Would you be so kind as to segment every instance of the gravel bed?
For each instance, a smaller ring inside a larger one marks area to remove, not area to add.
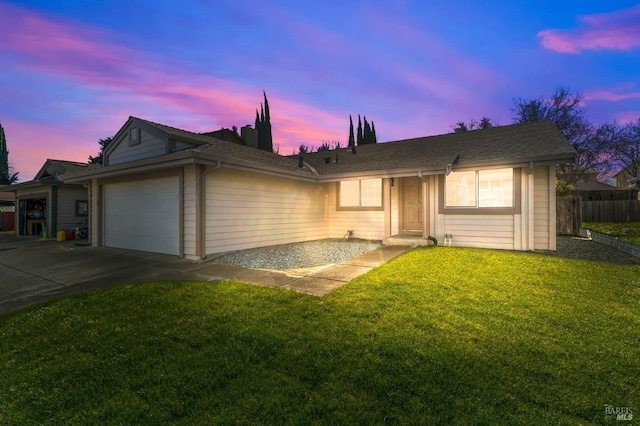
[[[245,250],[225,254],[210,260],[217,263],[229,264],[246,268],[278,270],[309,268],[338,263],[345,261],[381,247],[381,243],[355,239],[350,240],[334,239],[323,240],[274,246]],[[571,236],[557,235],[557,251],[536,251],[546,256],[597,261],[624,264],[640,264],[640,259],[611,247],[592,241]]]
[[[214,262],[234,265],[246,268],[278,270],[284,270],[300,268],[308,268],[339,263],[361,255],[381,247],[381,243],[354,239],[349,240],[335,239],[329,239],[300,243],[296,243],[244,250],[226,254],[211,260]]]
[[[622,264],[640,264],[640,258],[634,256],[609,246],[590,240],[577,237],[562,235],[557,235],[557,249],[555,252],[551,251],[541,251],[540,253],[548,256],[597,261]]]

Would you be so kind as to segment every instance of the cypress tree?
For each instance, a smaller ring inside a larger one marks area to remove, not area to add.
[[[8,156],[9,152],[7,147],[5,133],[0,122],[0,184],[7,185],[14,183],[18,180],[18,171],[11,176],[9,167]]]
[[[265,110],[264,129],[264,150],[269,152],[273,152],[272,131],[270,120],[270,114],[267,96],[265,91],[263,90]]]
[[[351,115],[349,116],[350,120],[350,126],[348,143],[348,147],[352,147],[355,145],[354,130],[354,129],[352,117]]]
[[[371,128],[367,120],[366,121],[366,116],[364,116],[364,125],[363,142],[364,144],[368,144],[372,143],[371,138]]]
[[[0,122],[0,184],[9,184],[8,152],[6,142],[4,130]]]
[[[264,104],[261,103],[260,110],[256,109],[255,130],[256,128],[258,143],[258,149],[264,150],[269,152],[273,152],[272,133],[270,119],[270,112],[266,92],[263,91],[264,97]]]
[[[372,130],[372,143],[377,143],[377,138],[375,128],[374,122],[372,120],[371,124]]]
[[[358,119],[357,138],[357,144],[358,146],[362,144],[363,144],[363,132],[361,119],[359,113],[358,115]]]

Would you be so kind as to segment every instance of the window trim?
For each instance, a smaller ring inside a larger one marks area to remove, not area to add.
[[[510,215],[521,214],[521,168],[513,168],[513,183],[514,187],[513,196],[513,207],[445,207],[445,175],[439,175],[438,182],[438,193],[439,202],[438,210],[439,214],[454,215]],[[492,169],[475,169],[476,172]]]
[[[382,178],[372,178],[375,179],[380,179],[381,184],[380,195],[381,195],[380,202],[380,206],[344,206],[346,207],[341,206],[340,192],[340,187],[341,181],[336,182],[336,211],[384,211],[384,183]],[[359,192],[360,198],[359,202],[361,205],[361,196],[362,194],[361,181],[366,179],[354,179],[349,181],[359,181]]]

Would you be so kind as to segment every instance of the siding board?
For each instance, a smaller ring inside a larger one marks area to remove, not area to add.
[[[77,188],[59,187],[57,197],[58,197],[57,216],[57,230],[71,231],[75,229],[76,226],[85,226],[88,221],[88,217],[76,216],[76,202],[81,200],[88,201],[88,191],[84,188]]]
[[[184,168],[183,183],[183,200],[182,204],[183,212],[183,247],[184,255],[190,257],[196,256],[196,234],[197,230],[196,221],[196,165],[191,165]]]
[[[453,245],[457,246],[474,247],[481,247],[501,249],[514,249],[514,218],[510,215],[444,215],[444,233],[453,234]]]
[[[550,244],[549,239],[549,214],[550,204],[548,188],[549,186],[549,173],[547,167],[536,167],[534,170],[534,204],[533,206],[534,212],[533,216],[534,220],[534,236],[534,249],[548,249]]]
[[[257,247],[328,238],[326,218],[326,192],[327,186],[246,172],[226,169],[212,171],[206,175],[205,186],[206,195],[205,214],[206,254],[212,254]]]
[[[125,132],[122,139],[110,154],[108,160],[108,165],[114,165],[142,159],[159,156],[167,153],[167,148],[166,141],[142,129],[139,143],[135,145],[129,146],[128,139],[129,131]]]

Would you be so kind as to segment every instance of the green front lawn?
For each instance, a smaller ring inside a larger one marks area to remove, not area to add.
[[[626,223],[583,223],[581,228],[587,229],[612,236],[620,240],[638,244],[640,244],[640,222],[628,222]]]
[[[384,424],[605,424],[605,405],[632,408],[634,417],[640,413],[640,267],[553,258],[537,254],[440,247],[414,250],[322,298],[234,282],[164,282],[103,289],[43,305],[0,318],[0,424]]]

